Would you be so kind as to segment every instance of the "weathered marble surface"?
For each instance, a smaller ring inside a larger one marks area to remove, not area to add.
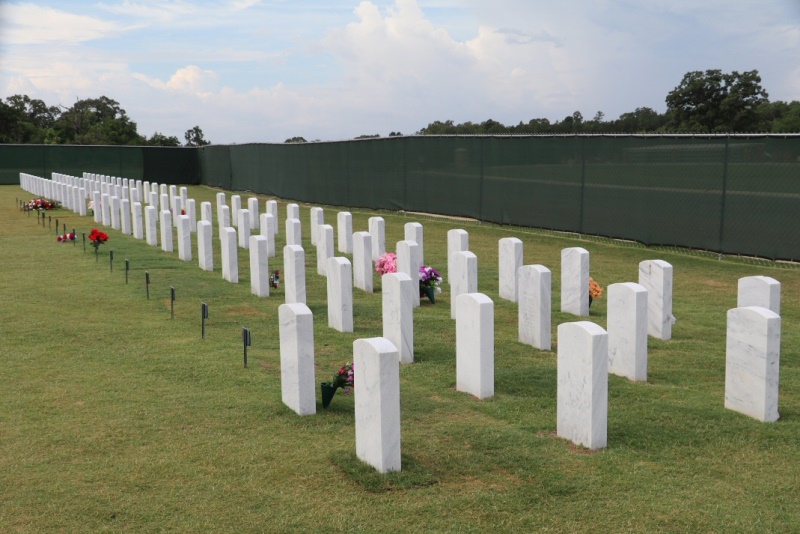
[[[120,222],[121,230],[124,235],[132,235],[131,226],[131,220],[130,201],[123,198],[120,202]]]
[[[354,380],[356,452],[358,458],[375,468],[378,472],[385,473],[401,470],[401,438],[400,397],[398,351],[390,341],[384,338],[359,339],[354,342],[353,357],[355,372]]]
[[[672,311],[673,277],[673,267],[668,262],[661,260],[646,260],[639,263],[639,283],[648,291],[648,334],[659,339],[666,340],[671,339],[672,326],[675,321]]]
[[[318,238],[318,229],[320,225],[324,224],[324,212],[323,208],[319,207],[311,207],[310,210],[310,237],[312,245],[316,246]]]
[[[529,265],[518,268],[518,331],[519,341],[541,350],[551,351],[551,330],[552,312],[551,308],[552,276],[551,271],[542,265]]]
[[[413,292],[418,290],[411,278],[406,273],[388,273],[382,276],[382,311],[383,337],[391,341],[398,350],[400,363],[409,364],[414,362]]]
[[[251,288],[251,293],[259,297],[268,297],[270,293],[270,287],[269,283],[270,273],[267,248],[267,241],[266,237],[259,235],[254,235],[249,237],[249,253]]]
[[[219,207],[218,218],[218,231],[219,239],[221,240],[223,235],[223,231],[225,228],[232,227],[230,223],[230,209],[227,205],[223,205]]]
[[[590,262],[589,252],[580,247],[564,248],[561,252],[561,312],[581,316],[589,316],[589,284]]]
[[[179,259],[186,261],[192,261],[192,248],[191,237],[190,218],[186,215],[179,215],[178,217],[177,234]]]
[[[289,203],[286,207],[287,214],[286,217],[287,220],[291,219],[295,219],[299,220],[300,216],[299,205],[295,203]]]
[[[477,256],[473,253],[469,251],[454,252],[453,259],[453,275],[451,281],[451,293],[450,297],[451,307],[451,318],[456,320],[457,298],[460,294],[470,293],[477,293],[478,283],[478,271]]]
[[[372,260],[374,261],[386,252],[385,229],[385,220],[381,217],[370,217],[368,220],[368,227],[372,240]]]
[[[211,222],[213,221],[213,217],[212,206],[211,202],[206,201],[201,203],[200,207],[201,215],[200,220]]]
[[[299,219],[287,219],[285,228],[286,236],[286,245],[297,245],[302,246],[302,236],[301,223]]]
[[[778,405],[781,326],[781,317],[765,307],[751,306],[731,309],[727,314],[725,393],[725,407],[744,414],[763,422],[773,422],[779,419]]]
[[[372,251],[371,235],[367,232],[353,232],[353,265],[354,287],[369,293],[373,293],[373,272],[371,255]]]
[[[781,285],[779,281],[767,276],[752,276],[740,278],[738,282],[737,307],[742,307],[757,306],[769,309],[780,316]]]
[[[313,316],[311,311],[304,303],[287,303],[279,306],[279,325],[282,399],[283,403],[299,415],[312,415],[316,413],[316,382],[315,378]]]
[[[190,231],[195,234],[197,230],[197,219],[196,202],[194,198],[189,198],[184,202],[186,214],[189,218],[190,224]]]
[[[250,230],[250,217],[249,210],[245,209],[240,209],[238,212],[238,227],[239,247],[246,250],[249,248]]]
[[[608,337],[606,331],[596,324],[588,321],[563,323],[558,326],[557,369],[557,435],[590,449],[606,448],[607,444],[608,380]]]
[[[268,200],[266,203],[266,207],[267,213],[272,215],[274,219],[274,225],[273,230],[275,235],[278,235],[280,233],[278,211],[278,206],[277,201],[273,200]]]
[[[317,258],[317,271],[319,275],[327,276],[327,271],[328,259],[332,258],[334,250],[333,231],[333,226],[325,224],[318,227]]]
[[[276,257],[275,233],[273,230],[275,225],[274,218],[270,213],[262,213],[260,216],[260,234],[267,238],[268,246],[268,257]]]
[[[237,231],[241,232],[239,226],[240,219],[239,214],[242,209],[241,196],[239,195],[231,195],[231,216],[233,224],[237,227]]]
[[[111,207],[110,215],[111,221],[111,227],[115,230],[121,230],[121,217],[120,202],[120,198],[116,196],[112,196],[110,199]]]
[[[523,264],[523,243],[520,239],[513,237],[500,239],[498,244],[499,252],[499,297],[517,303],[518,295],[518,290],[517,271]]]
[[[154,246],[158,246],[158,232],[157,228],[158,212],[154,206],[147,206],[145,210],[145,218],[146,240],[148,245]]]
[[[206,220],[202,220],[198,222],[197,236],[198,248],[198,258],[199,266],[202,270],[213,271],[214,267],[212,241],[213,228],[211,221]]]
[[[406,240],[397,242],[396,256],[397,254],[397,272],[401,272],[406,274],[419,285],[419,270],[422,264],[419,254],[419,246],[416,242]],[[414,306],[417,307],[420,305],[420,298],[418,287],[414,297]]]
[[[447,244],[448,248],[447,265],[447,278],[448,284],[452,284],[452,281],[454,269],[453,265],[455,252],[469,251],[469,236],[468,232],[462,229],[452,229],[447,232]]]
[[[173,252],[173,231],[172,216],[170,210],[166,209],[161,211],[160,216],[160,231],[161,247],[164,252]]]
[[[349,212],[343,211],[345,212],[338,212],[337,219],[338,251],[347,254],[352,254],[353,250],[353,233],[352,214]]]
[[[343,257],[333,257],[328,259],[327,268],[327,292],[328,314],[328,326],[342,332],[353,332],[353,302],[352,279],[352,267],[350,261]]]
[[[628,378],[635,381],[647,381],[648,358],[647,343],[647,303],[648,299],[647,290],[639,284],[629,282],[612,284],[607,287],[608,369],[610,373]]]
[[[143,210],[141,202],[134,202],[132,205],[132,216],[133,238],[140,240],[144,238]]]
[[[282,275],[285,293],[285,301],[287,304],[296,303],[306,304],[305,258],[304,249],[298,245],[289,245],[284,247],[283,251],[284,261],[284,269]]]
[[[494,396],[494,302],[487,296],[480,293],[462,293],[457,298],[456,327],[456,365],[457,377],[456,390],[471,394],[480,399],[485,399]]]
[[[220,235],[222,270],[222,278],[232,283],[238,283],[238,254],[236,230],[232,227],[222,228]]]
[[[93,219],[95,223],[102,223],[102,211],[101,204],[103,199],[102,194],[98,191],[92,191],[93,213]]]
[[[250,216],[250,227],[251,231],[260,229],[259,210],[259,201],[257,197],[249,197],[247,205]]]
[[[422,225],[417,222],[411,222],[404,225],[404,239],[407,241],[413,241],[417,243],[418,247],[418,257],[421,265],[425,265],[424,254],[424,230]]]

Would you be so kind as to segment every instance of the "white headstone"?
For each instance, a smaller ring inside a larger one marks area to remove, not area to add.
[[[385,220],[381,217],[370,217],[368,220],[368,227],[372,240],[372,261],[376,260],[386,252],[385,237]]]
[[[453,264],[455,252],[469,251],[469,236],[468,232],[462,229],[452,229],[447,232],[447,244],[448,248],[447,265],[447,276],[448,284],[452,284],[453,274],[454,270]]]
[[[414,363],[413,302],[413,293],[419,290],[409,276],[404,273],[388,273],[382,276],[382,309],[383,337],[391,341],[398,350],[400,362],[406,364]]]
[[[781,283],[773,278],[764,276],[751,276],[738,279],[738,286],[737,307],[742,308],[742,307],[757,306],[769,309],[779,316],[780,314]]]
[[[179,215],[178,218],[177,234],[179,258],[184,261],[192,261],[191,229],[190,218],[186,215]]]
[[[265,213],[260,215],[260,234],[267,238],[268,244],[268,257],[276,257],[275,237],[274,226],[275,225],[274,218],[271,214]]]
[[[634,283],[618,283],[607,286],[607,322],[608,344],[608,371],[613,374],[625,377],[635,381],[647,381],[647,367],[648,363],[647,348],[647,303],[648,299],[647,290],[641,285]]]
[[[304,303],[287,303],[279,306],[279,324],[282,402],[299,415],[311,415],[316,413],[316,388],[314,358],[314,346],[313,315],[310,309]]]
[[[453,254],[453,272],[451,280],[451,318],[456,320],[457,297],[462,294],[469,293],[477,293],[478,283],[478,275],[477,256],[473,253],[469,251],[462,251]]]
[[[581,316],[589,316],[589,284],[590,262],[589,252],[580,247],[564,248],[561,252],[561,312]]]
[[[608,334],[597,324],[586,321],[581,322],[563,323],[558,326],[557,371],[557,435],[590,449],[606,448],[607,444],[608,380]]]
[[[222,274],[223,279],[232,283],[238,283],[238,254],[236,230],[232,227],[222,228],[220,236],[221,248]]]
[[[274,219],[274,224],[273,231],[276,236],[279,232],[279,228],[278,207],[277,201],[273,200],[267,200],[266,205],[267,213],[272,215]]]
[[[417,290],[414,297],[414,307],[420,306],[419,284],[419,270],[422,265],[422,261],[419,254],[419,245],[413,241],[404,240],[397,243],[396,256],[397,254],[397,272],[401,272],[407,274],[412,280],[416,280],[417,284]]]
[[[87,216],[86,203],[86,192],[85,188],[79,188],[78,193],[79,198],[78,205],[78,214],[81,216]]]
[[[356,452],[358,458],[383,473],[401,470],[400,397],[398,351],[390,341],[384,338],[369,338],[354,341],[354,376]]]
[[[780,354],[781,318],[774,312],[764,307],[753,306],[730,309],[727,314],[726,365],[725,382],[725,407],[752,417],[762,422],[773,422],[779,419],[778,406]]]
[[[200,208],[201,214],[200,220],[211,222],[213,221],[212,206],[211,202],[203,201],[205,202],[201,202]]]
[[[95,223],[102,223],[102,200],[103,198],[100,192],[94,190],[92,193],[93,218]]]
[[[178,210],[176,213],[175,202],[175,198],[180,198],[178,195],[177,185],[169,185],[169,202],[170,210],[172,211],[174,220],[177,220],[177,216],[181,214]]]
[[[158,237],[157,224],[158,212],[153,205],[145,207],[145,218],[146,240],[148,245],[154,246],[158,246]]]
[[[487,295],[479,293],[462,293],[457,298],[456,325],[456,390],[472,394],[481,400],[494,396],[494,303]]]
[[[134,202],[132,206],[132,218],[133,234],[134,238],[139,240],[143,239],[144,235],[143,214],[143,210],[141,202]]]
[[[355,232],[353,235],[353,264],[354,286],[355,287],[369,293],[373,292],[373,272],[371,255],[372,255],[371,235],[367,232]]]
[[[123,198],[120,203],[120,216],[121,230],[124,235],[131,235],[131,222],[130,201]]]
[[[248,210],[250,214],[250,226],[251,230],[256,230],[260,228],[259,213],[259,201],[257,197],[248,197]]]
[[[319,275],[326,276],[328,259],[333,257],[334,246],[333,239],[333,226],[325,224],[318,228],[317,257],[317,271]]]
[[[235,224],[240,232],[239,221],[240,223],[239,213],[242,209],[241,204],[241,195],[231,195],[231,215],[234,226]]]
[[[351,213],[346,211],[337,213],[338,251],[347,254],[351,254],[353,250],[353,245],[352,241],[353,235],[352,217]]]
[[[267,240],[264,236],[258,235],[254,235],[249,237],[250,266],[251,288],[251,293],[259,297],[268,297],[270,293],[270,285],[269,280],[270,276],[269,267],[267,245]]]
[[[527,265],[519,268],[517,276],[518,280],[518,313],[519,341],[541,350],[551,351],[551,302],[552,280],[551,271],[542,265]]]
[[[318,227],[324,223],[324,213],[323,208],[319,207],[312,207],[310,210],[310,233],[311,241],[312,245],[316,245],[318,237]]]
[[[116,230],[121,230],[121,219],[120,202],[120,198],[116,196],[110,197],[111,209],[110,213],[111,223],[111,227]]]
[[[186,214],[189,218],[190,224],[190,232],[197,232],[197,218],[196,203],[195,199],[189,198],[184,203]]]
[[[222,231],[224,228],[231,227],[230,222],[230,208],[225,205],[220,206],[218,214],[218,228],[219,238],[222,239]]]
[[[299,219],[287,219],[285,231],[286,231],[286,245],[298,245],[302,246],[301,223]]]
[[[327,268],[327,291],[328,313],[328,326],[342,332],[353,332],[353,303],[352,280],[352,267],[350,261],[343,257],[333,257],[328,259]]]
[[[227,204],[226,198],[226,194],[223,192],[218,192],[216,195],[216,201],[217,209],[223,205]]]
[[[173,234],[172,217],[171,212],[167,209],[160,211],[160,237],[162,250],[166,252],[173,252]]]
[[[172,199],[172,208],[173,224],[177,229],[178,223],[178,217],[185,214],[185,208],[183,203],[183,199],[179,196],[177,196]]]
[[[414,222],[404,224],[404,237],[406,241],[413,241],[417,243],[418,247],[418,257],[421,265],[424,265],[424,255],[423,232],[423,227],[420,223]]]
[[[286,205],[287,214],[286,219],[300,219],[299,205],[295,203],[290,203]]]
[[[159,206],[161,211],[166,210],[170,210],[172,213],[171,201],[170,203],[169,195],[165,194],[161,194],[160,197],[160,202]]]
[[[248,249],[249,245],[250,231],[250,215],[248,210],[244,209],[240,209],[238,212],[238,224],[239,246],[244,249]]]
[[[499,297],[513,302],[517,302],[518,294],[517,270],[523,265],[523,243],[520,239],[513,237],[503,238],[499,240]]]
[[[661,260],[646,260],[639,263],[639,282],[648,292],[648,334],[658,339],[667,340],[671,339],[671,331],[674,320],[672,313],[673,268],[668,262]]]
[[[284,260],[283,281],[285,289],[285,300],[287,304],[298,303],[306,304],[305,263],[305,256],[304,249],[298,245],[289,245],[284,247]]]
[[[198,222],[197,238],[198,244],[198,250],[199,266],[202,270],[211,271],[214,269],[212,241],[212,223],[206,220],[202,220]]]

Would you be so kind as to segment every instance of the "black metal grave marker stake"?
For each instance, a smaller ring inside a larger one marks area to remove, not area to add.
[[[86,250],[86,233],[84,232],[82,233],[83,247],[83,251],[85,254]]]
[[[129,276],[130,264],[129,259],[125,258],[125,282],[127,286],[129,280]]]
[[[171,319],[174,319],[174,312],[175,292],[175,288],[171,286]]]
[[[149,272],[145,272],[146,282],[146,290],[147,300],[151,299],[150,298],[150,293],[149,289],[150,281],[150,276]]]
[[[207,303],[203,302],[201,304],[201,339],[205,339],[205,322],[208,317],[208,307]]]
[[[76,237],[75,229],[73,228],[72,230],[73,246],[76,246],[76,241],[75,237]]]
[[[242,330],[242,334],[244,358],[244,367],[247,368],[248,364],[247,348],[252,345],[250,329],[243,327]]]
[[[113,268],[114,252],[115,251],[111,250],[109,251],[110,265],[110,272],[113,272]]]
[[[52,216],[48,216],[48,229],[52,229]]]

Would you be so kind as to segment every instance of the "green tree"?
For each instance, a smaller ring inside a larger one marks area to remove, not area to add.
[[[306,143],[307,141],[304,137],[298,136],[294,136],[296,137],[292,137],[285,140],[284,143]]]
[[[380,138],[380,134],[363,134],[365,135],[361,135],[355,138],[356,140],[361,139],[367,139]]]
[[[145,139],[137,133],[136,123],[131,120],[120,106],[118,102],[105,96],[94,99],[86,99],[77,101],[72,107],[64,110],[54,125],[55,134],[63,143],[89,145],[129,145],[144,144]]]
[[[153,135],[153,136],[146,140],[146,144],[150,146],[166,146],[173,147],[180,146],[180,140],[175,136],[166,136],[157,131]]]
[[[612,122],[610,130],[622,133],[643,133],[654,132],[666,125],[667,119],[666,115],[660,114],[651,108],[647,107],[640,107],[631,112],[623,113],[617,120]]]
[[[740,73],[736,71],[725,73],[717,69],[702,71],[693,71],[685,74],[680,84],[667,95],[666,100],[669,119],[668,128],[680,131],[705,132],[753,132],[765,127],[759,120],[759,107],[768,102],[768,94],[761,86],[761,79],[757,70]]]
[[[188,130],[184,134],[187,146],[195,146],[193,147],[209,145],[211,141],[205,140],[203,132],[199,126],[195,126]]]

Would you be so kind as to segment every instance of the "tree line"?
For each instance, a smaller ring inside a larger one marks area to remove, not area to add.
[[[666,95],[666,113],[660,113],[648,107],[639,107],[613,120],[606,120],[603,112],[599,111],[589,121],[578,111],[552,123],[547,118],[537,118],[514,125],[506,125],[491,119],[479,123],[467,122],[456,124],[451,120],[432,122],[417,131],[417,135],[573,134],[592,133],[800,133],[800,102],[770,101],[757,70],[727,73],[713,70],[687,72],[678,86]],[[41,100],[22,95],[13,95],[0,102],[0,143],[173,146],[182,145],[177,137],[164,135],[157,131],[149,138],[138,133],[136,124],[116,101],[107,97],[79,100],[72,107],[49,106]],[[198,125],[184,132],[185,146],[201,146],[209,144]],[[307,141],[303,136],[286,139],[285,143],[302,143]],[[380,134],[365,134],[355,139],[377,138]],[[390,137],[403,135],[398,131],[391,131]]]
[[[167,136],[157,131],[149,138],[138,133],[136,124],[121,107],[118,102],[105,96],[97,98],[78,100],[72,107],[56,106],[49,106],[40,99],[32,99],[26,95],[13,95],[0,102],[0,143],[31,144],[123,145],[152,146],[181,146],[179,139],[174,136]],[[195,126],[184,133],[186,146],[200,146],[209,144],[199,126]]]

